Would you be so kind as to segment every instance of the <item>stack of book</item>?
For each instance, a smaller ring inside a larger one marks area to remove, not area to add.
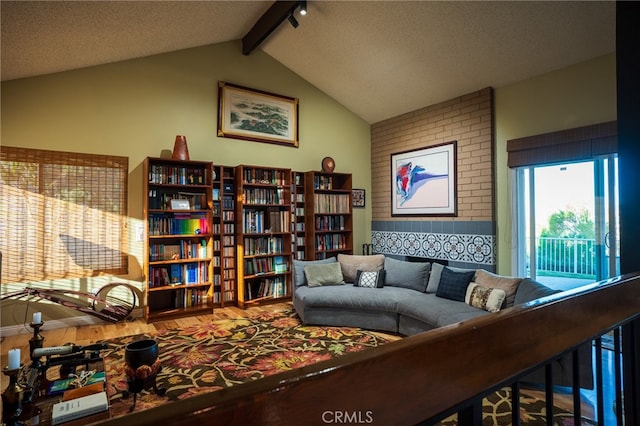
[[[48,395],[62,394],[61,401],[52,405],[52,425],[56,425],[88,416],[108,411],[109,407],[107,394],[105,390],[106,376],[104,371],[99,372],[87,372],[88,374],[83,374],[79,377],[57,380],[52,383],[48,390]]]

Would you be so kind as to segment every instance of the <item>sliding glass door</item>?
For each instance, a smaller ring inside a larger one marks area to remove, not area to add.
[[[589,161],[516,168],[516,217],[517,265],[518,273],[531,277],[554,288],[565,289],[608,278],[619,274],[618,240],[617,158],[614,154]]]

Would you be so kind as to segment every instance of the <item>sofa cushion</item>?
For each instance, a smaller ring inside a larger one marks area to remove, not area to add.
[[[304,272],[304,265],[333,263],[337,261],[336,257],[331,257],[326,259],[309,261],[298,260],[294,259],[293,261],[294,279],[294,283],[296,287],[308,285],[306,279]]]
[[[356,287],[348,283],[340,286],[300,287],[296,288],[295,298],[307,308],[318,308],[323,307],[330,308],[334,310],[343,309],[352,309],[379,312],[377,311],[389,312],[396,316],[397,307],[398,293],[402,291],[416,293],[409,290],[392,287],[385,287],[377,289],[362,288]]]
[[[488,312],[469,305],[448,299],[438,297],[434,294],[419,293],[408,290],[404,290],[404,294],[398,295],[398,313],[400,317],[406,316],[425,323],[424,330],[438,327],[488,314]]]
[[[356,275],[356,279],[354,283],[354,287],[380,288],[384,287],[385,279],[385,275],[386,271],[384,270],[374,272],[370,271],[364,271],[358,270]]]
[[[502,288],[506,293],[506,298],[503,303],[503,307],[509,307],[514,305],[515,295],[519,285],[522,279],[520,278],[500,276],[489,272],[480,268],[476,273],[474,282],[484,287],[495,288]]]
[[[476,271],[462,272],[456,272],[447,267],[444,267],[441,274],[440,280],[436,294],[436,296],[460,302],[464,302],[467,288],[469,284],[473,279]]]
[[[441,264],[436,262],[431,264],[429,277],[426,292],[429,293],[437,293],[438,286],[440,281],[441,273],[445,266]],[[446,267],[455,272],[469,272],[473,271],[475,273],[476,269],[459,268],[450,266],[446,266]]]
[[[308,286],[311,287],[331,285],[340,285],[344,284],[341,267],[336,261],[331,263],[305,265],[304,271]]]
[[[383,254],[373,255],[354,255],[338,254],[337,259],[341,266],[343,275],[345,282],[351,283],[355,282],[356,274],[358,270],[365,271],[378,271],[383,269],[385,256]]]
[[[476,283],[472,282],[467,288],[465,299],[465,303],[474,307],[485,310],[489,312],[498,312],[501,308],[503,302],[506,297],[506,292],[502,289],[490,288],[481,286]]]
[[[430,267],[429,263],[408,262],[389,257],[385,257],[384,264],[384,269],[386,272],[385,285],[401,287],[415,290],[421,292],[425,292],[426,290],[429,277]]]
[[[520,304],[561,292],[559,290],[554,290],[530,278],[523,278],[518,288],[514,300],[514,304]]]

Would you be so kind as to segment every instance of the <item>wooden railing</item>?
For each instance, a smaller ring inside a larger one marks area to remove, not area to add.
[[[494,315],[488,315],[399,340],[374,349],[348,355],[244,384],[128,415],[126,425],[161,424],[182,425],[206,424],[211,425],[283,425],[347,423],[394,425],[414,425],[478,403],[478,398],[499,387],[512,383],[520,376],[622,324],[637,323],[640,315],[640,274],[633,274],[590,285],[504,310]],[[638,389],[640,382],[637,373],[639,364],[630,370],[637,372],[624,377],[636,383],[625,383],[625,389]],[[124,420],[116,418],[101,424],[120,425]],[[638,363],[636,355],[624,361]]]

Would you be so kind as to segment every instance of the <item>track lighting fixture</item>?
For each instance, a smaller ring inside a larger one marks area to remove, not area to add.
[[[293,27],[296,28],[297,28],[299,24],[297,20],[296,19],[293,14],[292,14],[288,16],[288,20]]]
[[[274,2],[264,14],[260,17],[256,23],[242,39],[242,53],[247,56],[264,41],[286,18],[295,29],[299,24],[294,14],[299,7],[301,16],[307,15],[307,0],[301,0],[289,1],[283,0],[279,0]]]

